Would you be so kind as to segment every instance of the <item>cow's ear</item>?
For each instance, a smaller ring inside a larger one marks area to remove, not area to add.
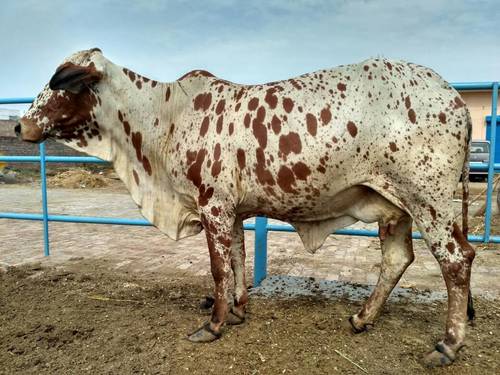
[[[80,66],[70,62],[66,62],[58,67],[49,84],[50,89],[55,90],[66,90],[76,94],[80,92],[85,87],[102,79],[103,75],[101,72],[97,71],[93,62],[88,66]]]

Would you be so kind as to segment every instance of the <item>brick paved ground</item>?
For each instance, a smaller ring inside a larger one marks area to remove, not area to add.
[[[104,260],[112,267],[132,271],[144,270],[162,273],[167,277],[172,274],[203,275],[209,273],[209,262],[204,233],[178,242],[171,241],[153,227],[142,227],[64,223],[50,223],[51,255],[48,259],[42,256],[43,242],[40,222],[19,221],[0,219],[0,265],[7,266],[39,261],[50,264],[62,264],[75,257],[93,258]],[[369,284],[373,284],[377,281],[380,259],[380,248],[378,238],[331,236],[315,255],[307,254],[296,233],[270,233],[268,242],[269,248],[269,274],[279,274]],[[49,191],[50,213],[89,216],[101,216],[139,218],[140,214],[127,193],[122,191],[54,189]],[[434,290],[444,290],[444,284],[437,264],[422,241],[414,241],[416,260],[401,279],[400,286]],[[474,265],[472,286],[476,294],[499,296],[500,247],[490,247],[490,250],[479,250]],[[40,193],[38,187],[0,186],[0,211],[23,212],[40,212]],[[253,249],[253,232],[246,232],[248,274],[252,275]],[[359,228],[368,226],[355,225]]]

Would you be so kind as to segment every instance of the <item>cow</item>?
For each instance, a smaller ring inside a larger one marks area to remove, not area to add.
[[[258,215],[286,221],[294,226],[307,250],[314,253],[333,231],[357,222],[378,223],[382,255],[380,276],[374,290],[359,312],[349,319],[353,330],[360,333],[373,325],[390,293],[414,258],[411,233],[414,221],[440,267],[448,290],[448,313],[444,338],[424,358],[428,365],[447,365],[453,362],[459,349],[464,345],[471,264],[476,253],[467,240],[468,159],[471,134],[470,115],[460,95],[433,70],[408,62],[372,58],[359,63],[318,71],[287,80],[254,85],[235,84],[203,70],[191,71],[172,83],[161,83],[110,62],[98,48],[75,53],[62,62],[15,129],[23,140],[36,143],[52,138],[78,150],[111,162],[145,218],[170,238],[177,240],[205,231],[214,283],[214,304],[210,320],[188,337],[192,342],[210,342],[221,336],[223,326],[244,323],[247,298],[243,220]],[[451,198],[462,173],[463,177],[463,229],[454,221]],[[234,280],[234,303],[229,306],[227,298],[231,276]]]

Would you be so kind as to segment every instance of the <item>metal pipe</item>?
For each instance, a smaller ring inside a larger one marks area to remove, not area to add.
[[[55,163],[109,163],[101,159],[95,157],[63,156],[46,156],[45,159],[46,162]],[[7,162],[16,162],[21,163],[40,162],[40,156],[0,156],[0,161]]]
[[[29,104],[33,102],[35,98],[31,97],[19,97],[17,98],[0,98],[0,104]]]
[[[48,215],[48,221],[59,222],[85,223],[88,224],[102,224],[123,225],[146,226],[153,226],[150,222],[144,219],[115,218],[107,217],[87,217],[83,216],[61,215]],[[39,221],[43,220],[43,214],[21,213],[0,212],[0,218],[6,219],[25,220],[32,220]]]
[[[48,211],[47,192],[46,174],[45,151],[45,142],[39,143],[40,159],[40,165],[41,183],[42,205],[43,234],[44,242],[44,256],[50,256],[49,241]]]
[[[490,149],[489,162],[487,186],[486,206],[485,219],[485,225],[484,242],[488,243],[491,231],[492,195],[493,190],[494,168],[496,148],[496,135],[497,113],[498,89],[498,82],[493,82],[492,95],[490,131]]]
[[[256,217],[255,222],[255,239],[254,246],[255,250],[254,257],[254,281],[253,283],[254,287],[259,286],[263,279],[265,279],[267,275],[267,235],[269,226],[268,223],[268,219],[265,217]]]

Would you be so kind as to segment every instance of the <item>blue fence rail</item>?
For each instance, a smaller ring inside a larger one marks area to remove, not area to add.
[[[33,163],[40,163],[42,203],[42,214],[0,212],[0,219],[35,220],[43,222],[44,249],[44,256],[50,255],[49,240],[49,221],[98,224],[152,226],[147,220],[141,219],[73,216],[67,215],[50,215],[48,211],[46,173],[46,163],[107,163],[103,160],[93,157],[47,156],[43,142],[39,146],[39,156],[0,156],[0,162]],[[498,92],[499,86],[498,82],[471,82],[467,83],[455,83],[451,85],[459,91],[472,90],[490,90],[492,99],[490,120],[491,128],[490,144],[491,149],[489,163],[471,163],[471,171],[488,171],[486,208],[485,217],[485,232],[480,235],[469,235],[468,238],[470,242],[500,243],[500,235],[491,235],[491,224],[493,181],[495,173],[500,173],[500,163],[494,164],[496,140],[497,110]],[[291,225],[278,225],[268,223],[268,219],[264,217],[257,217],[254,223],[245,224],[243,229],[255,231],[254,280],[254,285],[259,285],[267,275],[267,239],[269,231],[282,232],[296,232]],[[379,234],[375,230],[354,229],[348,228],[335,231],[333,234],[375,237]],[[30,104],[35,98],[27,97],[25,98],[8,98],[0,99],[0,104]],[[419,232],[414,232],[413,238],[418,239],[422,238]]]

